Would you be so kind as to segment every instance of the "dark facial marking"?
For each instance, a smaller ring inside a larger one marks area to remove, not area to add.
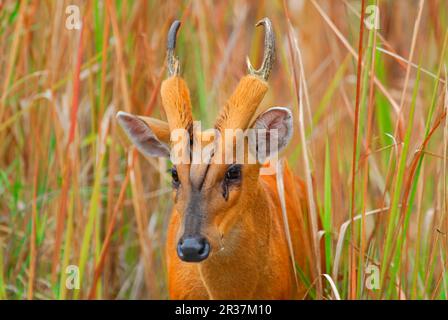
[[[180,187],[180,182],[177,170],[175,166],[174,165],[171,169],[172,183],[173,188],[178,189],[179,185]]]
[[[205,179],[207,175],[210,165],[211,164],[208,164],[205,171],[200,183],[199,188],[199,190],[201,190],[203,185],[205,181]]]
[[[223,188],[223,196],[226,202],[228,200],[229,194],[228,186],[224,181],[222,186]]]
[[[229,188],[234,186],[238,186],[241,184],[242,174],[241,169],[242,171],[242,166],[239,164],[233,164],[228,167],[228,168],[225,174],[225,176],[222,183],[223,192],[223,196],[226,201],[228,200],[229,194]]]
[[[204,184],[214,155],[214,151],[212,151],[210,157],[210,159],[205,168],[205,170],[203,170],[200,176],[197,176],[199,171],[200,173],[201,171],[197,170],[194,171],[195,176],[194,179],[191,179],[192,183],[192,187],[198,189],[196,190],[201,191]]]
[[[184,227],[184,237],[200,235],[201,233],[201,228],[202,222],[204,218],[204,213],[201,207],[201,196],[200,192],[192,192],[185,214]]]

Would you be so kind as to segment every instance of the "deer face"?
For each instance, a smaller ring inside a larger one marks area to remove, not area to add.
[[[171,170],[174,206],[180,217],[177,247],[168,249],[176,250],[180,259],[186,262],[199,262],[207,259],[209,255],[218,254],[223,248],[223,237],[230,236],[239,214],[244,214],[244,203],[250,199],[256,187],[262,162],[266,159],[275,155],[287,145],[292,135],[292,114],[287,108],[273,107],[262,113],[252,123],[251,120],[267,89],[266,81],[269,75],[274,57],[274,36],[269,19],[265,18],[257,24],[265,26],[265,52],[262,66],[256,71],[248,61],[249,75],[242,78],[236,89],[223,108],[212,131],[200,132],[193,124],[189,91],[185,82],[179,75],[179,63],[174,54],[176,35],[180,23],[176,20],[169,30],[167,57],[169,77],[162,84],[161,89],[162,103],[167,116],[167,122],[121,112],[117,114],[118,121],[130,139],[142,154],[152,157],[170,157],[173,163]],[[260,162],[258,150],[264,150],[266,155]],[[256,160],[250,163],[250,156]]]

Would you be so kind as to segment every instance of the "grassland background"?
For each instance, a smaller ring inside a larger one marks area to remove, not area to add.
[[[444,0],[378,0],[380,29],[375,31],[360,25],[361,1],[342,0],[236,1],[0,1],[0,299],[69,299],[73,298],[128,299],[167,298],[164,243],[171,206],[169,164],[166,160],[145,159],[132,148],[117,125],[114,116],[118,110],[164,118],[159,93],[160,84],[166,75],[165,60],[166,33],[173,19],[182,19],[177,48],[184,76],[190,86],[194,115],[209,126],[240,78],[246,72],[245,55],[258,65],[262,57],[263,33],[253,25],[265,15],[272,20],[277,40],[277,59],[269,81],[270,89],[261,107],[276,105],[290,106],[295,113],[296,131],[286,154],[292,169],[312,187],[316,209],[312,214],[321,215],[324,231],[317,234],[327,261],[320,273],[329,275],[303,280],[311,284],[307,298],[341,299],[446,299],[448,295],[447,250],[447,147],[448,139],[446,82],[448,2]],[[79,5],[83,26],[82,31],[66,29],[66,6]],[[66,288],[67,265],[77,265],[80,271],[80,290],[70,290]],[[372,266],[379,269],[380,288],[371,291],[366,285]],[[358,73],[358,56],[362,58],[362,72]],[[359,45],[361,29],[363,34],[361,51]],[[377,3],[367,0],[365,6]]]

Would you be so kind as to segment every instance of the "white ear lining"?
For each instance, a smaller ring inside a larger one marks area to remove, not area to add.
[[[269,130],[270,125],[273,123],[268,120],[278,121],[278,119],[273,118],[269,119],[269,114],[270,114],[276,111],[279,111],[284,114],[283,118],[281,120],[285,130],[285,135],[279,137],[278,145],[279,151],[285,148],[291,139],[293,134],[293,117],[292,113],[289,108],[283,107],[271,107],[260,115],[257,118],[254,125],[254,129],[264,129]]]
[[[281,138],[281,141],[279,141],[279,151],[283,150],[288,144],[292,137],[293,133],[293,115],[290,109],[285,107],[271,107],[273,108],[269,108],[266,112],[274,111],[275,110],[279,110],[285,112],[284,123],[287,131],[285,136]]]
[[[140,152],[146,156],[155,157],[170,157],[170,152],[169,147],[164,143],[160,141],[149,126],[142,120],[138,117],[128,113],[121,111],[116,114],[116,116],[120,125],[124,130],[127,135],[131,141],[137,148]]]
[[[251,136],[255,144],[250,144],[250,151],[257,159],[260,163],[264,163],[267,159],[277,155],[287,146],[293,135],[293,118],[292,113],[287,107],[272,107],[267,110],[258,116],[252,127],[256,132]],[[272,134],[275,133],[271,130],[276,130],[277,141],[276,146],[271,144]],[[271,149],[275,147],[275,151]]]

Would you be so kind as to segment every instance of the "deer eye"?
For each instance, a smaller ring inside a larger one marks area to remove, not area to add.
[[[229,167],[225,175],[225,180],[228,182],[235,182],[240,180],[241,178],[241,165],[238,165],[234,164]]]
[[[180,182],[177,170],[175,167],[172,167],[171,170],[172,181],[173,187],[177,188],[180,184]]]

